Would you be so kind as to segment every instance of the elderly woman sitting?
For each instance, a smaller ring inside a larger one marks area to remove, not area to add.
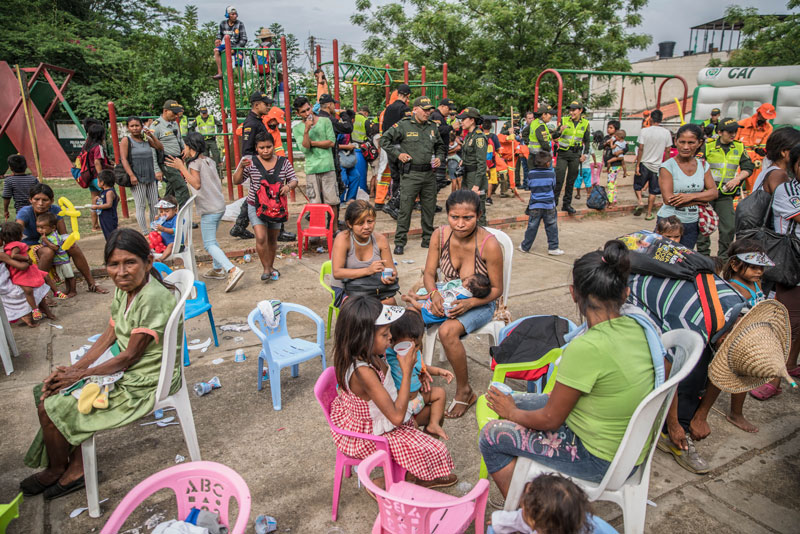
[[[106,330],[83,357],[73,366],[60,366],[33,390],[38,403],[38,413],[41,429],[25,458],[26,466],[45,469],[28,477],[19,484],[24,495],[44,494],[46,499],[56,498],[84,487],[82,456],[80,444],[98,431],[126,425],[152,412],[161,367],[165,328],[176,303],[176,298],[153,267],[153,259],[146,239],[134,229],[118,229],[105,244],[104,258],[107,271],[116,288],[111,307],[111,316]],[[71,395],[62,395],[61,390],[89,377],[111,375],[121,371],[122,375],[108,395],[104,408],[83,414],[78,408],[78,401]],[[172,392],[179,390],[181,375],[180,366],[176,366],[172,378]],[[109,348],[117,355],[105,362],[90,368]],[[180,325],[178,335],[182,335]]]

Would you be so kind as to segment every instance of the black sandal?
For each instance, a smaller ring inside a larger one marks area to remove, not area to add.
[[[44,491],[44,498],[47,500],[55,499],[69,494],[85,487],[85,480],[82,475],[80,478],[64,486],[63,486],[58,482]]]
[[[25,497],[34,496],[42,493],[53,485],[45,485],[37,478],[37,474],[35,473],[20,482],[19,487]]]

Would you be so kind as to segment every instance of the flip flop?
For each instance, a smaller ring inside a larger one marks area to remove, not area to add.
[[[776,396],[782,392],[782,388],[778,387],[777,388],[769,382],[750,391],[750,395],[759,400],[763,401],[775,396]]]
[[[109,389],[108,385],[104,385],[99,395],[95,399],[92,404],[93,407],[97,409],[108,409],[108,395]]]
[[[445,413],[445,417],[450,419],[454,419],[462,417],[469,409],[473,405],[477,402],[478,396],[473,392],[469,402],[465,402],[454,399],[452,400]],[[450,414],[455,406],[460,404],[466,406],[465,410],[462,414],[458,416],[454,416],[450,415]]]
[[[20,482],[19,487],[25,497],[37,495],[42,493],[53,485],[45,485],[37,478],[36,473],[34,473]]]
[[[799,365],[787,371],[789,375],[796,378],[800,377],[800,365]]]
[[[44,491],[44,498],[47,500],[55,499],[69,494],[85,487],[85,481],[83,475],[80,478],[65,486],[57,483]]]
[[[646,216],[645,219],[647,221],[649,221],[655,219],[655,215],[651,213],[651,214]]]
[[[643,207],[641,206],[636,206],[634,210],[633,211],[633,215],[636,216],[640,216],[643,210]]]
[[[41,311],[37,308],[32,310],[32,317],[34,321],[42,320],[43,316],[43,315]]]
[[[94,402],[100,394],[100,387],[97,383],[89,382],[83,388],[79,398],[77,407],[79,412],[83,414],[88,414],[91,412]]]

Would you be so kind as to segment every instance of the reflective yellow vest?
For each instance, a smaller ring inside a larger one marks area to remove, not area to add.
[[[529,149],[539,151],[543,150],[550,152],[552,148],[552,137],[550,131],[542,120],[537,118],[531,123],[529,133]],[[535,133],[539,128],[540,126],[544,126],[544,132],[543,137],[547,144],[547,147],[542,147],[538,141]]]
[[[720,136],[717,130],[718,124],[716,124],[715,126],[714,124],[714,129],[711,135],[712,138],[716,139]],[[711,120],[710,118],[702,122],[704,131],[711,124]]]
[[[179,123],[180,132],[182,137],[186,136],[188,133],[188,119],[185,115],[181,117],[181,119]]]
[[[353,124],[353,131],[352,136],[353,140],[359,142],[363,142],[366,138],[366,118],[362,115],[357,113],[354,119]]]
[[[195,119],[197,125],[196,128],[197,132],[202,134],[205,136],[213,136],[216,132],[216,126],[214,117],[210,113],[207,119],[203,120],[202,115],[198,115]]]
[[[581,145],[586,131],[590,128],[590,124],[588,120],[582,117],[577,125],[568,117],[562,119],[562,125],[566,125],[567,127],[561,134],[558,141],[560,151],[561,150],[566,150],[572,147]]]
[[[736,176],[740,161],[742,156],[745,152],[744,145],[739,141],[732,141],[730,147],[726,154],[719,145],[718,140],[714,139],[710,139],[706,141],[705,150],[705,158],[709,165],[713,177],[721,194],[731,195],[735,194],[738,187],[733,191],[727,192],[723,191],[723,184],[731,180]]]

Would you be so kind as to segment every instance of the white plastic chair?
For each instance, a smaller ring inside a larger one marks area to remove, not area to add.
[[[184,344],[178,338],[178,328],[184,314],[185,303],[193,287],[194,277],[188,268],[172,272],[165,280],[178,287],[177,303],[170,316],[164,332],[164,341],[162,362],[153,411],[166,408],[175,408],[192,461],[200,461],[201,457],[189,397],[189,393],[181,365],[181,387],[173,396],[169,393],[176,361],[178,347],[183,350]],[[101,517],[97,471],[95,434],[81,444],[87,497],[90,517]]]
[[[625,534],[640,534],[644,532],[646,508],[652,457],[669,408],[680,381],[686,377],[699,361],[704,345],[701,335],[686,329],[677,329],[664,334],[662,338],[665,348],[675,355],[669,379],[645,398],[634,412],[618,449],[605,476],[599,484],[572,477],[574,482],[586,492],[590,501],[601,500],[614,502],[622,508]],[[526,483],[541,474],[553,472],[554,470],[527,458],[518,457],[505,503],[505,510],[517,510]],[[630,475],[649,438],[649,452],[634,474]]]
[[[182,261],[185,269],[191,269],[196,280],[198,277],[195,256],[192,241],[192,229],[193,207],[196,197],[192,195],[179,210],[175,227],[175,238],[171,257]],[[183,243],[183,247],[181,249],[181,243]]]
[[[500,244],[503,251],[503,292],[499,300],[506,307],[510,286],[512,267],[512,262],[514,247],[512,242],[508,235],[502,231],[492,228],[486,227],[486,230],[492,233]],[[424,335],[423,348],[423,358],[426,365],[431,365],[434,351],[434,347],[438,338],[438,329],[440,325],[436,324],[427,328]],[[499,338],[499,332],[505,325],[504,321],[490,320],[488,323],[470,334],[471,335],[487,335],[492,338],[492,343],[496,343]],[[446,357],[443,349],[440,345],[440,361],[445,361]]]
[[[0,297],[0,321],[2,328],[0,328],[0,355],[6,374],[10,375],[14,370],[11,356],[18,356],[19,352],[12,332],[11,327],[4,309],[2,300]]]

